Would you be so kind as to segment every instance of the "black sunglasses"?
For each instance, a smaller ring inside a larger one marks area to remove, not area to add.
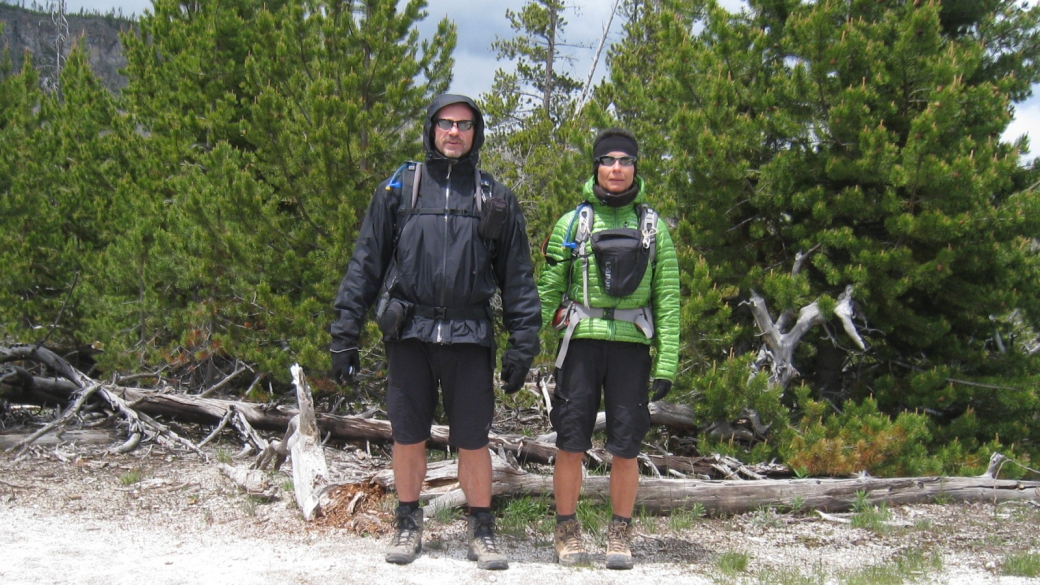
[[[602,155],[594,160],[603,166],[613,166],[617,161],[623,167],[628,167],[633,166],[636,162],[638,158],[631,156],[625,156],[617,157],[606,155]]]
[[[449,131],[451,130],[453,126],[457,126],[460,131],[466,131],[471,130],[474,126],[474,120],[458,120],[458,121],[446,119],[437,119],[435,122],[436,126],[442,130]]]

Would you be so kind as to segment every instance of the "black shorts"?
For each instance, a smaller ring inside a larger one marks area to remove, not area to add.
[[[392,436],[395,442],[408,445],[424,442],[430,438],[433,419],[438,400],[438,386],[443,396],[443,405],[450,429],[449,444],[457,448],[476,449],[486,446],[494,412],[493,363],[491,348],[473,344],[442,345],[410,340],[390,341],[385,344],[388,363],[388,382],[387,403],[388,417],[392,425]]]
[[[606,418],[607,451],[616,456],[624,458],[636,458],[650,425],[650,416],[648,408],[649,380],[652,364],[648,345],[636,343],[583,339],[572,339],[563,367],[557,372],[557,380],[550,418],[553,428],[557,433],[556,447],[567,452],[584,452],[592,447],[591,439],[600,405],[601,390],[604,398]]]

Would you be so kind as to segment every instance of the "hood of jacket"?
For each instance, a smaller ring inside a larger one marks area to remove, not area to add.
[[[438,111],[447,106],[459,103],[465,104],[473,111],[475,124],[473,141],[470,151],[464,156],[459,158],[457,162],[467,162],[477,168],[479,160],[479,151],[484,142],[484,131],[485,127],[482,113],[473,100],[466,96],[451,94],[443,94],[435,98],[428,107],[423,132],[423,143],[425,151],[427,164],[442,161],[452,160],[440,153],[434,146],[433,136],[434,130],[434,117]]]
[[[597,208],[607,206],[598,199],[593,190],[593,186],[595,183],[595,177],[590,177],[584,185],[583,192],[583,196],[586,201]],[[638,188],[638,193],[630,205],[633,205],[646,202],[645,185],[642,177],[637,175],[634,180]]]

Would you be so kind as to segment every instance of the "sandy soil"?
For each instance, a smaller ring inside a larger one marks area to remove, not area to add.
[[[594,557],[594,567],[569,569],[554,564],[549,538],[533,529],[522,535],[501,535],[499,540],[512,560],[509,571],[483,572],[465,558],[464,521],[428,522],[424,554],[412,565],[401,567],[382,562],[385,537],[358,535],[348,521],[304,523],[287,488],[280,489],[280,499],[264,504],[248,498],[218,470],[215,462],[184,454],[173,455],[156,448],[125,456],[112,456],[99,449],[36,447],[21,456],[0,453],[0,584],[52,583],[101,584],[263,583],[268,585],[326,583],[427,584],[530,584],[566,580],[568,585],[624,583],[660,585],[670,580],[688,584],[777,582],[777,575],[802,574],[812,583],[838,583],[867,569],[890,567],[910,549],[941,559],[940,566],[907,572],[904,577],[930,583],[1015,585],[1040,580],[1001,576],[1001,564],[1008,554],[1040,551],[1040,511],[1030,505],[924,505],[892,509],[891,518],[906,525],[881,534],[824,520],[812,514],[797,515],[762,512],[735,517],[699,519],[677,531],[666,519],[638,520],[633,547],[637,568],[624,573],[604,570],[602,553]],[[749,562],[744,572],[728,576],[718,569],[718,560],[729,553],[746,554]],[[386,503],[364,510],[370,531],[386,529]],[[288,485],[287,466],[270,478],[274,485]],[[345,452],[329,449],[331,467],[344,460]]]

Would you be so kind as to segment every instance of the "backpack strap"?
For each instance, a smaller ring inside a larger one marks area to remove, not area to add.
[[[587,247],[593,226],[594,212],[592,205],[584,201],[577,208],[565,235],[563,246],[571,250],[571,263],[576,258],[582,259],[583,285],[583,306],[568,299],[565,292],[561,305],[564,315],[562,322],[567,329],[556,364],[558,368],[562,366],[573,329],[581,319],[592,317],[631,321],[651,339],[653,335],[653,322],[652,311],[650,307],[628,310],[597,309],[589,307],[588,290],[588,270],[589,254]],[[649,261],[651,266],[655,268],[657,226],[659,214],[647,204],[641,204],[636,207],[642,246],[649,249]],[[565,291],[570,291],[572,268],[567,269],[567,282]],[[548,242],[548,237],[543,247],[543,255]]]
[[[424,165],[420,162],[409,162],[404,166],[408,167],[401,173],[400,186],[402,193],[410,193],[410,203],[407,207],[402,203],[397,210],[399,218],[414,215],[455,215],[471,217],[479,217],[479,213],[466,210],[452,209],[447,209],[443,207],[425,208],[416,208]]]
[[[583,300],[585,305],[589,305],[588,292],[588,258],[587,243],[591,236],[594,218],[594,211],[592,205],[587,202],[583,202],[577,207],[569,225],[562,245],[571,250],[571,260],[572,266],[574,258],[580,258],[582,262],[583,276]],[[572,269],[570,267],[567,271],[567,282],[565,291],[570,289]]]
[[[385,186],[385,190],[397,199],[397,216],[395,217],[393,246],[395,256],[403,224],[401,220],[402,210],[414,207],[417,195],[419,181],[416,180],[417,175],[421,174],[422,163],[412,161],[408,161],[397,168]],[[402,196],[404,192],[411,192],[411,198],[410,205],[406,208]]]
[[[420,181],[423,169],[423,165],[420,161],[419,162],[414,163],[414,170],[411,176],[411,186],[410,190],[411,196],[411,201],[410,208],[414,209],[416,205],[418,197]]]
[[[589,260],[590,254],[588,249],[594,222],[594,211],[591,204],[586,203],[582,205],[579,211],[578,229],[577,238],[580,242],[578,252],[579,257],[582,262],[583,284],[583,301],[586,306],[590,305],[589,296]]]
[[[490,175],[479,169],[475,169],[475,184],[476,188],[474,193],[476,208],[479,215],[483,210],[483,203],[492,196],[492,192]]]
[[[639,221],[643,247],[649,249],[649,261],[651,266],[655,268],[656,245],[656,241],[658,218],[657,212],[652,208],[644,203],[639,206],[639,213],[640,217]]]
[[[558,329],[565,328],[565,332],[560,345],[555,366],[562,369],[565,361],[574,330],[581,320],[591,318],[631,322],[649,339],[653,339],[654,331],[653,308],[649,306],[632,309],[596,308],[581,305],[565,299],[561,305],[562,316],[559,324],[554,324]]]

